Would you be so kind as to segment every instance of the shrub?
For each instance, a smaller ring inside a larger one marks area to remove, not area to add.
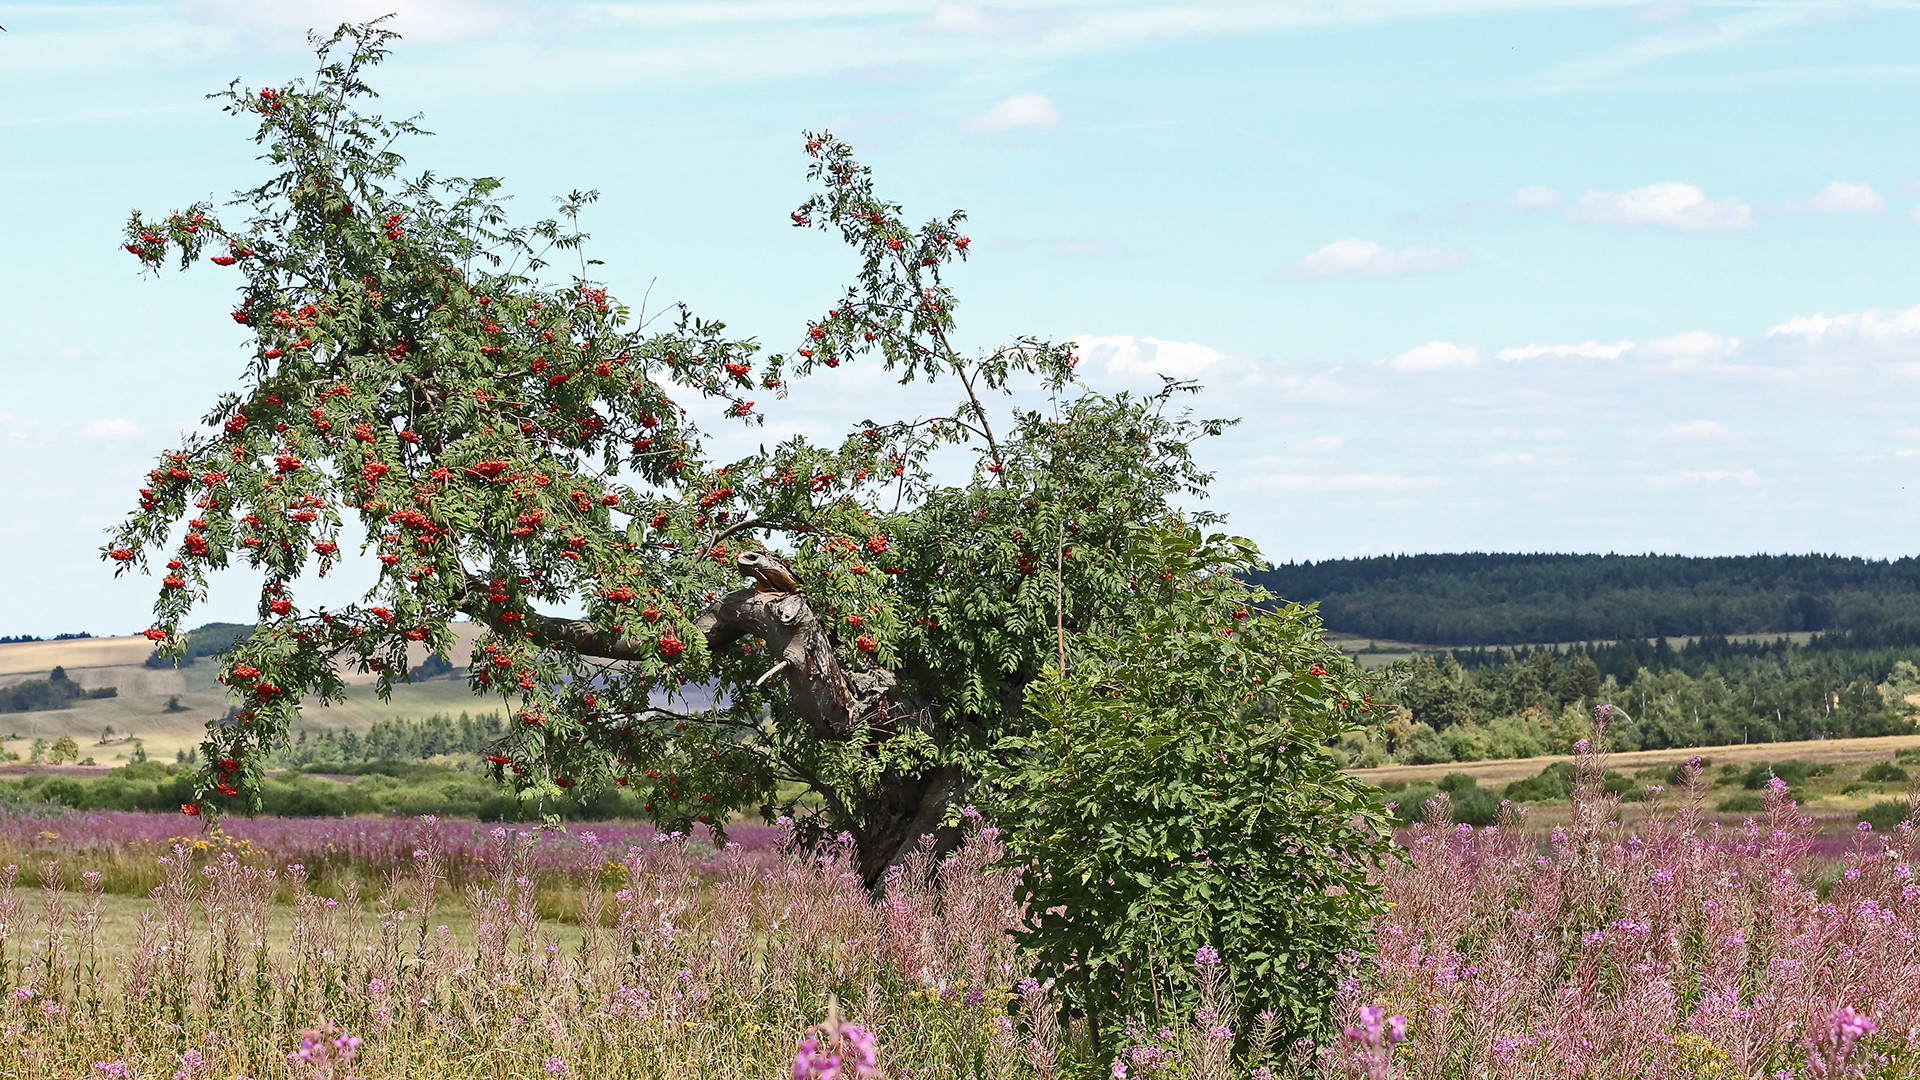
[[[1423,782],[1405,785],[1402,791],[1397,792],[1388,800],[1392,805],[1387,808],[1392,820],[1403,825],[1408,825],[1424,820],[1426,803],[1439,791],[1433,784]]]
[[[1482,827],[1494,824],[1500,811],[1502,800],[1491,790],[1474,785],[1456,789],[1450,793],[1449,804],[1450,817],[1454,822]]]
[[[1717,810],[1723,812],[1755,812],[1764,809],[1764,796],[1758,791],[1740,791],[1721,799],[1716,805]]]
[[[1537,776],[1509,783],[1503,793],[1505,798],[1515,802],[1550,802],[1570,798],[1574,776],[1574,767],[1571,762],[1561,761],[1547,766]]]
[[[1435,764],[1455,761],[1453,753],[1447,742],[1429,725],[1422,723],[1414,725],[1400,756],[1404,762],[1412,764]]]
[[[1022,868],[1026,921],[1018,935],[1075,1008],[1091,1016],[1097,1033],[1128,1010],[1167,1009],[1170,994],[1197,1001],[1191,966],[1201,948],[1217,950],[1243,1020],[1273,1009],[1283,1030],[1304,1034],[1322,1029],[1331,997],[1366,943],[1381,884],[1372,873],[1396,851],[1372,787],[1340,771],[1329,746],[1356,725],[1369,686],[1351,662],[1324,643],[1316,617],[1298,605],[1280,604],[1226,572],[1255,561],[1249,542],[1179,527],[1157,527],[1140,533],[1133,558],[1164,584],[1143,617],[1107,637],[1087,640],[1079,663],[1043,674],[1028,695],[1032,731],[1001,742],[1005,764],[989,773],[1008,832],[1009,862]]]
[[[1862,771],[1861,779],[1866,782],[1878,783],[1905,782],[1909,780],[1909,773],[1904,769],[1890,762],[1879,762]]]
[[[1685,784],[1687,778],[1688,762],[1681,762],[1673,765],[1667,770],[1663,781],[1665,785],[1671,788],[1676,788]],[[1711,766],[1713,759],[1706,757],[1700,757],[1698,762],[1699,768],[1703,770]]]
[[[1469,774],[1457,772],[1453,772],[1445,775],[1437,784],[1439,790],[1451,793],[1464,789],[1477,786],[1477,780]]]
[[[1904,800],[1880,800],[1859,812],[1856,821],[1871,824],[1876,831],[1887,832],[1896,828],[1907,817],[1909,806]]]
[[[1743,786],[1750,790],[1763,789],[1771,779],[1778,777],[1794,788],[1802,787],[1808,779],[1832,772],[1833,766],[1829,763],[1811,762],[1799,759],[1790,759],[1779,763],[1759,762],[1749,767],[1743,779]]]

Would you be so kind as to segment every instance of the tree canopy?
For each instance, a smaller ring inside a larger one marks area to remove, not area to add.
[[[486,628],[467,660],[474,691],[503,698],[511,729],[488,750],[497,773],[535,801],[606,782],[632,786],[669,828],[746,812],[793,816],[805,832],[851,832],[870,880],[919,836],[938,828],[1000,740],[1022,727],[1027,684],[1153,601],[1129,552],[1135,532],[1205,491],[1189,445],[1223,426],[1174,409],[1182,383],[1148,395],[1094,393],[1075,379],[1072,345],[1027,338],[971,355],[951,344],[957,302],[946,275],[970,250],[959,212],[913,227],[841,141],[824,132],[804,138],[814,193],[790,220],[837,236],[860,256],[858,277],[779,352],[680,307],[657,329],[600,281],[579,222],[594,193],[573,192],[550,221],[514,224],[496,179],[406,175],[398,146],[421,129],[370,113],[367,77],[395,36],[377,24],[345,27],[317,44],[321,65],[311,80],[221,93],[228,112],[251,120],[272,175],[219,210],[209,202],[128,222],[126,248],[144,269],[213,263],[239,278],[231,318],[252,334],[245,374],[206,414],[208,429],[163,455],[103,555],[127,571],[165,565],[150,637],[168,649],[216,570],[238,564],[262,573],[257,626],[222,662],[240,709],[208,730],[199,807],[243,809],[305,700],[337,699],[345,670],[375,672],[382,694],[406,674],[409,643],[447,653],[461,618]],[[902,382],[951,380],[959,401],[942,415],[861,420],[835,445],[794,437],[727,460],[710,451],[702,423],[759,424],[797,378],[854,363],[879,363]],[[300,603],[302,575],[327,575],[349,557],[350,522],[364,532],[379,578],[362,602],[332,610]],[[951,479],[936,464],[958,456],[967,464]],[[689,707],[694,687],[719,705]]]

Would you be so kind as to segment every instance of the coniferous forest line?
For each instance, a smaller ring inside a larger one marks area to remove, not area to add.
[[[1631,750],[1898,734],[1914,731],[1920,690],[1920,558],[1883,561],[1824,555],[1717,557],[1465,553],[1368,558],[1279,565],[1249,576],[1288,601],[1315,602],[1330,631],[1448,647],[1396,663],[1384,672],[1386,692],[1370,733],[1347,747],[1354,764],[1425,763],[1566,753],[1591,732],[1590,711],[1601,702],[1621,708],[1607,740],[1614,750]],[[1815,631],[1811,640],[1729,640],[1729,635],[1771,635]]]
[[[1463,553],[1373,557],[1275,565],[1249,576],[1277,595],[1296,602],[1316,602],[1329,629],[1360,636],[1459,647],[1837,630],[1883,633],[1907,625],[1908,635],[1920,641],[1920,557],[1888,561],[1827,555],[1686,556]]]

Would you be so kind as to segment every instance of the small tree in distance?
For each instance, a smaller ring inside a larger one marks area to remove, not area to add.
[[[407,676],[407,646],[449,651],[456,618],[486,628],[467,660],[473,690],[503,697],[512,723],[486,759],[530,801],[611,783],[632,787],[654,819],[670,829],[750,813],[794,816],[805,835],[850,832],[868,881],[948,819],[1005,736],[1024,730],[1027,685],[1093,636],[1133,621],[1154,602],[1129,554],[1133,534],[1206,486],[1188,446],[1223,425],[1168,414],[1179,383],[1147,396],[1093,394],[1074,380],[1072,346],[1024,338],[975,356],[957,351],[947,269],[969,252],[959,213],[912,228],[840,141],[822,133],[805,139],[817,193],[792,214],[793,225],[835,231],[862,259],[858,279],[801,330],[794,348],[772,354],[681,308],[668,328],[651,330],[598,279],[576,222],[593,194],[568,195],[554,220],[512,225],[491,179],[403,178],[395,143],[419,129],[360,111],[372,92],[363,80],[395,36],[372,22],[316,42],[322,65],[310,83],[222,93],[229,113],[253,118],[273,176],[234,198],[231,223],[206,204],[128,223],[126,248],[144,269],[209,261],[240,277],[231,318],[253,334],[246,374],[206,415],[210,429],[164,455],[104,554],[126,570],[165,563],[151,639],[170,648],[212,571],[239,562],[262,573],[258,628],[222,660],[238,709],[208,728],[200,801],[213,810],[251,806],[267,752],[284,742],[302,701],[338,698],[343,668],[375,672],[380,693]],[[697,418],[755,426],[792,379],[858,361],[879,362],[903,381],[953,379],[961,400],[944,415],[861,421],[835,446],[793,437],[730,461],[709,453]],[[348,518],[364,528],[380,578],[363,602],[337,611],[300,605],[294,583],[338,566]],[[940,482],[928,462],[943,447],[969,454],[974,467],[960,483]],[[1021,380],[1039,408],[990,409]],[[714,709],[686,705],[689,686],[710,690]],[[559,256],[577,260],[575,273],[552,281]]]

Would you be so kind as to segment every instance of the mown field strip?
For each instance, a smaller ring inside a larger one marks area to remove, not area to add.
[[[1709,758],[1716,764],[1796,759],[1839,764],[1863,764],[1890,758],[1896,751],[1920,746],[1920,734],[1881,737],[1724,745],[1616,753],[1607,757],[1607,768],[1625,772],[1652,766],[1678,763],[1697,755]],[[1574,760],[1569,754],[1533,757],[1419,765],[1397,765],[1347,771],[1375,785],[1393,781],[1436,782],[1449,773],[1466,773],[1484,786],[1499,785],[1533,776],[1553,762]]]

